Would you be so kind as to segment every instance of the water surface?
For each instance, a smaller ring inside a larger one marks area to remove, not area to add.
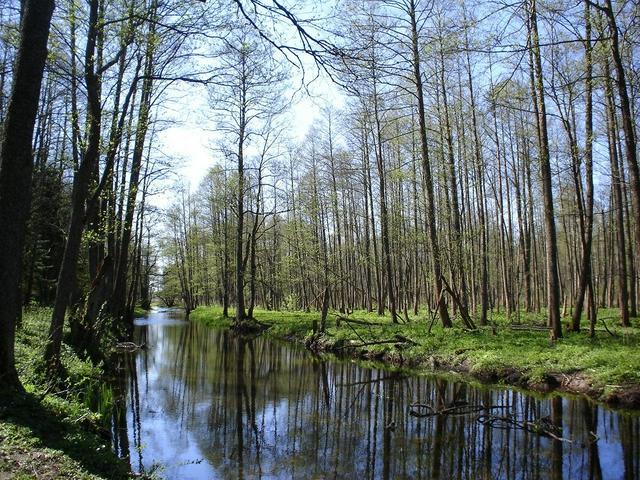
[[[559,396],[540,398],[507,389],[478,388],[432,376],[413,376],[360,366],[353,362],[321,359],[296,346],[263,338],[242,340],[225,331],[182,320],[179,312],[158,309],[136,322],[135,340],[148,348],[120,357],[122,372],[115,386],[114,447],[121,456],[129,458],[134,472],[157,472],[161,477],[173,479],[341,479],[625,479],[640,479],[640,420],[638,416],[611,411],[582,399]],[[429,408],[454,413],[419,418],[409,412],[428,413]],[[552,437],[535,433],[536,427],[552,433]],[[430,407],[410,407],[417,402]]]

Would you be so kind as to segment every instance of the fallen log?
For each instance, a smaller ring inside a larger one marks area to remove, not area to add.
[[[361,343],[357,344],[350,343],[336,347],[336,350],[339,350],[351,348],[358,348],[377,345],[390,344],[410,344],[417,345],[417,343],[401,335],[396,335],[394,339],[373,341],[362,341]]]

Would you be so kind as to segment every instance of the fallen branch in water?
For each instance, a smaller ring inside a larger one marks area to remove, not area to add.
[[[146,347],[145,343],[138,345],[133,342],[126,341],[128,342],[121,342],[116,344],[114,348],[118,351],[128,352],[132,352],[141,349],[145,349]]]
[[[477,416],[477,421],[483,425],[493,428],[506,429],[515,428],[539,435],[551,438],[558,441],[572,443],[574,441],[556,435],[553,430],[559,430],[546,416],[535,421],[522,421],[509,416],[499,416],[488,414]]]
[[[465,402],[466,403],[459,403],[443,408],[436,409],[432,405],[416,403],[410,405],[411,409],[408,414],[414,417],[423,418],[440,415],[457,416],[473,414],[483,411],[495,409],[506,409],[510,407],[495,405],[490,406],[476,405],[471,405]],[[430,410],[427,412],[421,412],[416,409],[423,409]]]

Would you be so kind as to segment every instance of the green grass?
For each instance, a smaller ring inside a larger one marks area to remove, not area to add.
[[[134,317],[139,317],[146,316],[149,312],[150,311],[146,310],[139,305],[136,305],[134,308],[134,313],[133,311]]]
[[[399,334],[412,340],[415,344],[385,344],[354,348],[349,353],[360,358],[379,358],[389,363],[399,363],[422,370],[436,366],[440,369],[466,371],[478,378],[500,382],[516,371],[520,380],[524,379],[526,384],[533,385],[546,379],[551,375],[578,375],[595,390],[599,391],[601,399],[618,389],[640,387],[640,322],[634,318],[632,328],[621,328],[613,317],[617,317],[616,310],[603,310],[598,317],[606,319],[607,326],[616,336],[610,336],[599,322],[595,338],[589,338],[586,323],[584,332],[568,333],[557,342],[551,342],[546,331],[513,330],[503,314],[490,314],[490,326],[471,331],[460,328],[444,329],[436,322],[430,334],[427,329],[430,321],[426,312],[411,318],[408,324],[392,324],[389,318],[362,311],[355,312],[348,317],[378,324],[369,326],[343,322],[338,327],[335,312],[329,315],[327,332],[322,341],[327,350],[344,349],[345,345],[359,345],[365,342],[392,339]],[[319,321],[319,313],[293,312],[277,312],[257,310],[254,315],[258,321],[271,325],[265,335],[303,342],[311,337],[313,320]],[[218,327],[230,326],[230,320],[223,317],[221,309],[216,307],[200,307],[191,313],[191,318]],[[535,325],[544,324],[544,314],[522,314],[513,322]]]
[[[38,478],[111,479],[130,478],[127,465],[111,451],[108,424],[108,420],[86,406],[92,398],[91,392],[103,388],[100,368],[78,358],[67,345],[63,345],[62,362],[66,372],[66,379],[51,385],[43,374],[42,361],[43,351],[51,313],[50,309],[36,308],[25,311],[22,327],[17,331],[16,348],[17,369],[26,391],[23,395],[0,391],[0,478]]]

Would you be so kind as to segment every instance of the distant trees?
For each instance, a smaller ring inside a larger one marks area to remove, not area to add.
[[[204,223],[236,229],[236,236],[213,236],[203,250],[236,252],[235,256],[222,255],[214,263],[220,296],[236,303],[249,282],[257,304],[277,309],[273,290],[280,292],[286,308],[321,309],[326,291],[332,308],[346,312],[359,308],[390,312],[395,321],[405,321],[427,304],[447,327],[459,320],[467,328],[489,323],[492,312],[503,312],[516,323],[522,310],[545,315],[552,339],[562,337],[562,315],[573,314],[570,328],[578,331],[585,311],[593,332],[597,307],[620,306],[637,300],[635,242],[624,241],[638,224],[632,189],[633,173],[623,126],[624,115],[616,59],[608,68],[601,53],[615,50],[612,28],[632,39],[628,9],[587,1],[578,5],[562,3],[553,11],[536,1],[507,7],[501,14],[488,15],[482,2],[471,2],[445,10],[433,2],[408,0],[383,2],[349,2],[334,28],[341,30],[331,74],[346,90],[348,107],[316,122],[309,134],[290,155],[273,180],[279,188],[259,189],[256,181],[240,190],[255,198],[255,208],[279,203],[287,207],[262,224],[270,233],[251,237],[252,221],[241,236],[237,221],[230,227],[227,203],[210,204],[197,218]],[[252,273],[249,280],[225,288],[225,265],[245,277],[247,267]],[[623,73],[630,72],[632,45],[618,48]],[[225,191],[236,191],[239,171],[222,179]],[[237,166],[238,149],[226,149],[225,161]],[[611,148],[606,162],[593,154]],[[609,178],[594,173],[604,168],[615,173]],[[618,225],[613,236],[608,225]]]

